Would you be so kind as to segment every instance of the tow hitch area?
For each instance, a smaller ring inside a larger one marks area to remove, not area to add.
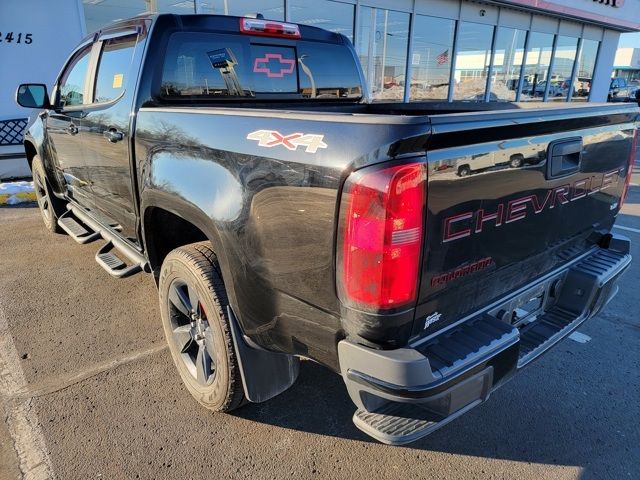
[[[562,339],[569,335],[587,319],[597,314],[617,292],[616,281],[632,261],[623,239],[617,238],[615,244],[623,249],[612,250],[599,248],[578,259],[565,269],[545,276],[535,284],[520,289],[501,302],[479,313],[470,319],[426,340],[406,348],[386,351],[372,349],[344,340],[338,344],[342,374],[351,397],[358,408],[353,417],[354,424],[367,434],[384,443],[397,445],[409,443],[429,434],[488,399],[490,393],[523,367],[537,358]]]

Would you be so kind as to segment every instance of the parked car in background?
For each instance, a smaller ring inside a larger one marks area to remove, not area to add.
[[[609,91],[607,99],[608,102],[628,102],[633,100],[632,91],[632,87],[628,83],[626,79],[621,77],[616,77],[611,80]]]
[[[574,96],[579,97],[588,97],[590,93],[592,82],[592,78],[582,77],[578,77],[575,84],[574,89]]]
[[[548,96],[551,98],[555,97],[559,97],[566,96],[568,92],[568,88],[569,82],[565,80],[554,80],[550,83]],[[534,89],[530,84],[526,89],[523,87],[522,93],[528,95],[532,97],[543,97],[546,89],[547,84],[547,80],[542,80],[536,84]]]
[[[637,98],[638,92],[640,89],[640,81],[636,80],[629,82],[629,95],[630,101],[635,101]]]

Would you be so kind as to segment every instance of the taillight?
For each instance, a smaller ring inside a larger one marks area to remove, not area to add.
[[[625,182],[622,194],[620,201],[620,208],[622,208],[627,196],[635,163],[638,149],[639,134],[639,130],[637,128],[634,132],[630,154],[628,161],[627,176],[626,174]]]
[[[353,174],[346,181],[343,196],[342,222],[343,226],[338,252],[338,295],[345,305],[367,311],[390,310],[416,301],[423,235],[426,181],[426,169],[424,163],[412,163],[374,170],[364,169]]]
[[[281,22],[269,20],[249,18],[240,18],[240,31],[246,34],[297,39],[301,37],[299,26],[295,24]]]

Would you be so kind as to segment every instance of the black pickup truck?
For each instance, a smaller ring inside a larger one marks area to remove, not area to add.
[[[63,230],[80,243],[104,239],[95,260],[114,278],[142,272],[152,273],[158,285],[163,328],[179,374],[193,396],[208,409],[227,412],[248,402],[263,402],[290,387],[297,377],[300,357],[313,360],[340,374],[357,409],[352,419],[356,426],[382,442],[401,445],[424,436],[486,400],[491,392],[603,308],[617,291],[616,280],[631,262],[628,240],[611,232],[626,193],[637,141],[638,107],[632,104],[566,104],[538,107],[501,103],[369,103],[357,55],[346,37],[312,27],[252,18],[171,14],[139,17],[118,23],[86,38],[69,58],[49,95],[44,84],[20,85],[17,103],[42,110],[24,138],[44,222],[51,232]],[[492,165],[473,168],[489,155]]]

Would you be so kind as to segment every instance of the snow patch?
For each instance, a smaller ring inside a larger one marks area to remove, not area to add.
[[[34,192],[34,185],[32,181],[16,181],[10,182],[0,183],[0,195],[6,194],[10,195],[14,195],[18,193]]]
[[[31,202],[35,201],[35,195],[34,186],[32,181],[15,181],[13,182],[8,182],[0,183],[0,204],[13,205],[26,202]]]

